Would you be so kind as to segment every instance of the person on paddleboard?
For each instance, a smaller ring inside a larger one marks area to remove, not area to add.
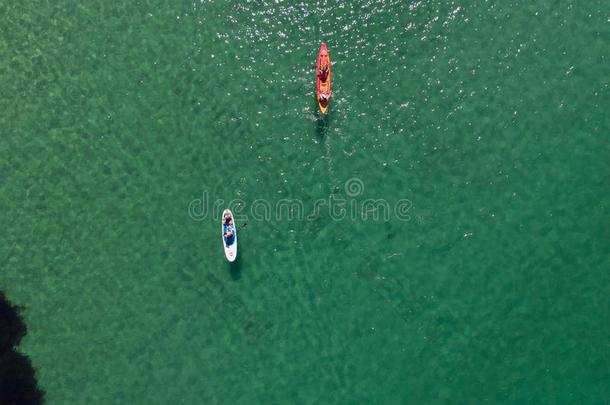
[[[227,226],[232,224],[232,219],[231,214],[227,212],[224,216],[224,224],[227,225]]]
[[[233,243],[234,235],[235,235],[234,230],[231,224],[227,222],[231,220],[230,216],[225,223],[224,226],[226,227],[224,232],[223,235],[225,239],[227,246],[231,245]]]

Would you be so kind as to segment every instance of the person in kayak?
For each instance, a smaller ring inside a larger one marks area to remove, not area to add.
[[[320,96],[320,100],[321,102],[326,103],[328,100],[328,95],[325,93],[321,93]]]
[[[328,76],[328,65],[323,65],[320,70],[319,75],[320,80],[324,83],[327,80]]]

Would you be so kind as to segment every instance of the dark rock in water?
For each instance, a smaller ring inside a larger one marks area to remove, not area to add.
[[[44,393],[40,388],[38,388],[34,370],[29,357],[12,349],[0,356],[0,404],[5,405],[35,405],[43,403]]]
[[[28,330],[19,313],[19,308],[8,301],[4,294],[0,291],[0,405],[33,405],[42,404],[44,399],[44,392],[38,387],[35,375],[35,371],[28,356],[14,350]]]
[[[20,341],[27,331],[26,326],[19,314],[18,307],[11,304],[6,298],[2,292],[0,292],[0,354],[3,354],[18,345]]]

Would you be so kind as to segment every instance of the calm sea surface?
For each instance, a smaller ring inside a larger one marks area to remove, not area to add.
[[[607,1],[471,1],[128,1],[5,1],[0,3],[0,287],[14,303],[24,305],[29,332],[21,347],[32,359],[49,404],[246,404],[471,403],[602,404],[610,398],[610,8]],[[314,64],[321,41],[327,42],[333,62],[333,96],[327,118],[319,118],[314,95]],[[223,256],[216,206],[230,203],[243,215],[239,220],[239,262],[230,266]]]

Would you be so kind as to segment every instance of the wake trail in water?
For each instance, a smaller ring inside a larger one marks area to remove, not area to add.
[[[330,140],[326,133],[324,137],[325,158],[327,161],[327,166],[328,174],[331,184],[331,192],[334,187],[337,183],[334,171],[332,155],[332,150]]]

